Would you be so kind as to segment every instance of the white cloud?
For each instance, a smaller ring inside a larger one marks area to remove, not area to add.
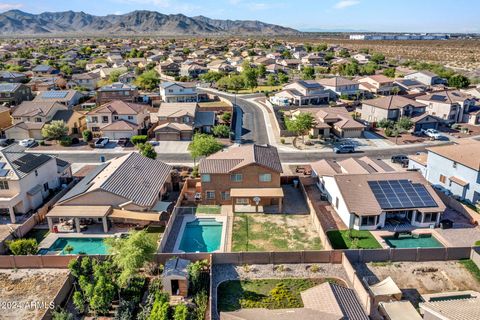
[[[334,5],[335,10],[336,9],[342,9],[347,8],[352,6],[357,5],[361,2],[357,0],[342,0],[338,2]]]
[[[19,9],[23,7],[24,5],[20,3],[0,3],[0,11],[6,11],[14,9]]]

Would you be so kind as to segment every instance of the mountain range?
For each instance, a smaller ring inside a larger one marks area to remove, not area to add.
[[[11,10],[0,14],[0,35],[6,36],[19,35],[52,35],[73,34],[94,35],[98,34],[105,35],[136,35],[147,34],[170,35],[229,35],[233,34],[240,35],[293,35],[301,32],[290,28],[258,21],[244,20],[227,20],[211,19],[203,16],[189,17],[182,14],[172,14],[168,15],[153,11],[134,11],[126,14],[116,15],[97,16],[81,12],[68,11],[64,12],[46,12],[39,14],[33,14],[17,10]]]

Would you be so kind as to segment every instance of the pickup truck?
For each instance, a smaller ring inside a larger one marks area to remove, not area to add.
[[[99,138],[97,141],[96,140],[94,145],[95,147],[96,148],[104,148],[109,142],[109,138],[105,137],[101,137],[103,138]]]

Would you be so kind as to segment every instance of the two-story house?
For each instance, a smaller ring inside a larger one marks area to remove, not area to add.
[[[384,119],[395,121],[397,121],[402,117],[407,117],[412,118],[425,113],[426,105],[417,101],[401,96],[389,96],[385,97],[381,97],[373,99],[363,100],[361,108],[361,118],[369,123],[373,124]]]
[[[117,82],[112,84],[103,86],[97,90],[97,95],[96,97],[97,105],[101,105],[109,102],[115,100],[120,100],[126,102],[132,103],[136,101],[139,95],[137,87],[133,85]]]
[[[33,95],[30,87],[20,83],[0,83],[0,103],[5,103],[11,106],[15,106],[19,104],[24,101],[29,101],[33,99]]]
[[[356,96],[359,92],[359,83],[342,77],[335,77],[331,78],[326,78],[318,80],[318,81],[326,90],[330,90],[332,93],[332,98],[336,98],[338,96],[345,96],[349,97]]]
[[[163,102],[169,103],[173,103],[182,102],[180,103],[189,102],[197,102],[198,100],[197,88],[195,83],[187,82],[162,82],[160,85],[160,95]]]
[[[55,158],[44,154],[25,153],[22,149],[15,145],[0,151],[0,219],[8,219],[12,223],[16,223],[17,216],[25,214],[40,207],[52,191],[60,187],[61,179],[71,177],[70,165],[62,160],[60,171]]]
[[[191,78],[197,78],[202,74],[207,73],[209,69],[206,67],[198,63],[193,62],[189,63],[186,63],[186,62],[181,64],[180,69],[180,76],[183,76]]]
[[[63,104],[55,102],[24,101],[12,111],[12,126],[5,129],[5,134],[7,138],[18,140],[30,138],[39,140],[43,138],[41,131],[44,126],[54,120],[63,120],[69,129],[68,134],[78,134],[84,128],[84,118],[83,114],[68,108]]]
[[[475,99],[470,95],[461,92],[457,90],[444,90],[446,91],[433,92],[422,95],[415,98],[417,101],[426,105],[426,111],[428,114],[436,116],[440,118],[446,123],[457,123],[468,122],[469,115],[468,114],[475,105]]]
[[[27,78],[25,74],[20,72],[5,71],[1,71],[0,74],[0,82],[16,83],[20,83],[25,81]]]
[[[36,65],[32,70],[33,74],[36,76],[43,76],[50,75],[56,73],[58,73],[58,70],[51,66],[47,65]]]
[[[428,148],[428,155],[426,168],[424,172],[427,180],[434,185],[439,186],[452,192],[452,194],[475,205],[480,199],[480,142],[472,140],[460,144],[434,147]],[[412,163],[412,166],[416,164]]]
[[[72,80],[77,86],[88,89],[89,90],[95,90],[97,87],[98,82],[100,79],[100,75],[99,73],[87,72],[88,73],[76,74],[72,75]]]
[[[374,94],[383,95],[391,95],[392,91],[395,86],[394,84],[394,80],[383,75],[373,75],[358,79],[360,89],[370,92]]]
[[[199,168],[201,179],[201,187],[200,192],[201,202],[205,204],[214,204],[231,205],[234,212],[242,212],[251,211],[260,212],[269,211],[269,207],[273,206],[281,213],[284,195],[280,180],[280,176],[283,171],[279,156],[276,147],[253,144],[231,148],[216,153],[200,161]]]
[[[53,90],[51,91],[40,91],[34,99],[35,102],[55,102],[60,103],[70,108],[80,103],[80,99],[83,97],[82,93],[76,90]]]
[[[432,86],[438,84],[446,84],[447,82],[446,80],[440,77],[436,74],[432,72],[428,71],[417,71],[408,74],[404,76],[404,79],[416,80],[423,84],[428,86]]]
[[[87,129],[91,131],[96,136],[100,136],[107,137],[113,140],[117,140],[121,138],[130,138],[131,136],[146,132],[150,124],[150,117],[147,105],[126,102],[121,100],[114,100],[98,107],[86,113]]]
[[[299,106],[308,105],[312,105],[327,104],[330,98],[330,92],[323,87],[318,81],[314,80],[301,80],[285,85],[282,90],[274,95],[270,100],[271,102],[275,104],[275,101],[288,101],[290,105],[295,105]]]

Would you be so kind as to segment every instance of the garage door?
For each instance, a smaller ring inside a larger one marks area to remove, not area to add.
[[[176,132],[168,132],[164,133],[157,133],[157,140],[162,141],[175,141],[180,140],[180,134]]]
[[[118,140],[122,138],[129,138],[133,135],[131,131],[123,131],[125,132],[119,131],[105,131],[107,132],[103,132],[103,136],[106,137],[107,137],[112,140]]]
[[[186,141],[191,140],[192,136],[192,133],[190,132],[181,132],[180,138],[182,141]]]
[[[423,129],[425,130],[428,129],[436,129],[437,127],[437,123],[424,123],[422,124],[417,124],[415,128],[415,131],[419,131]]]

